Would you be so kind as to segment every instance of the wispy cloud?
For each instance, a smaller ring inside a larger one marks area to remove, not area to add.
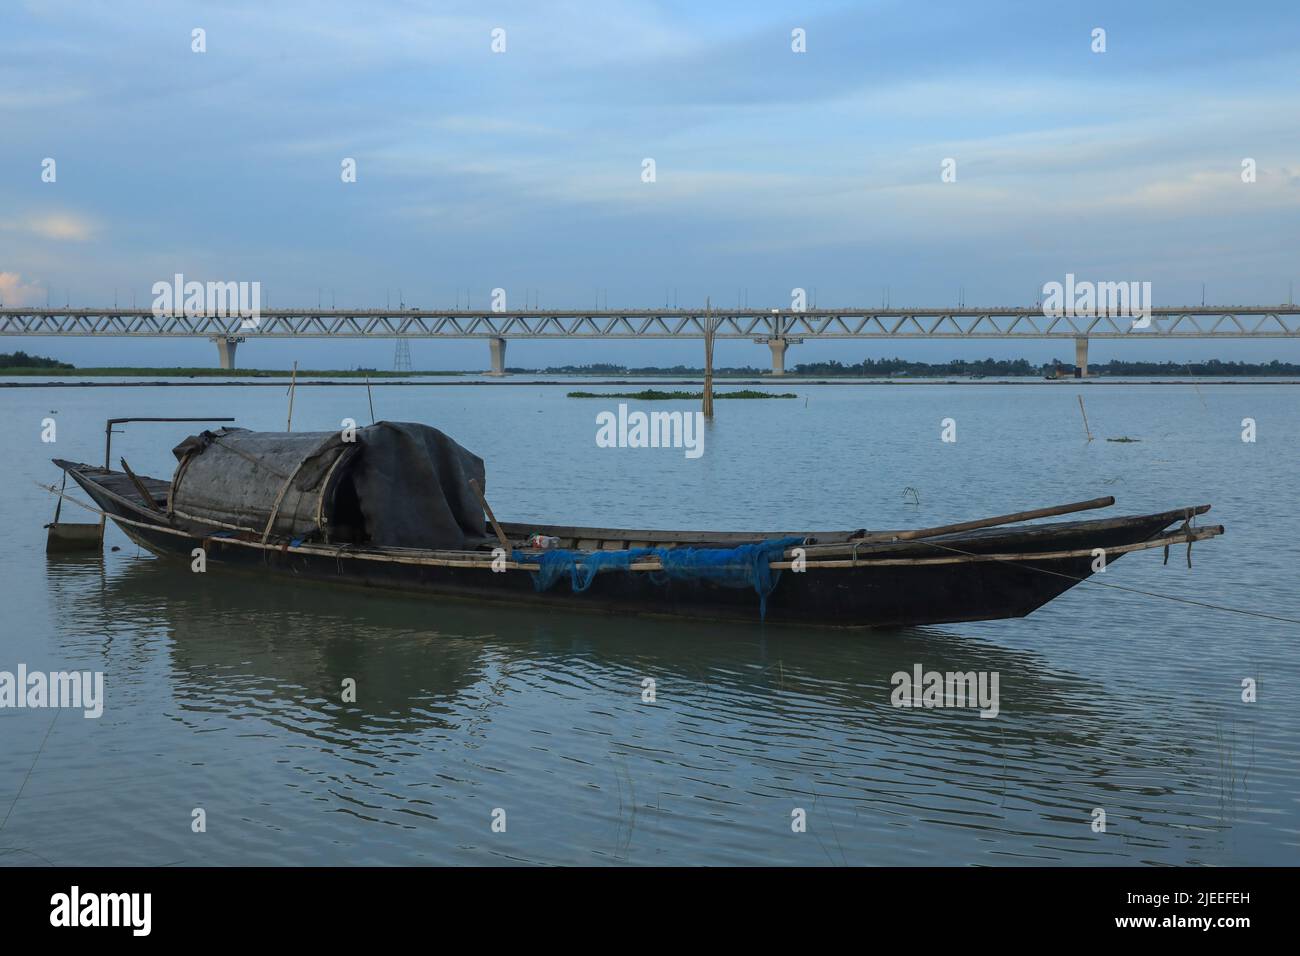
[[[21,275],[15,272],[6,272],[0,271],[0,302],[6,307],[13,307],[43,303],[45,298],[45,290],[33,284],[24,281]]]
[[[94,222],[84,216],[63,212],[49,212],[13,220],[0,220],[0,230],[11,232],[47,240],[59,241],[84,242],[93,238],[98,228]]]

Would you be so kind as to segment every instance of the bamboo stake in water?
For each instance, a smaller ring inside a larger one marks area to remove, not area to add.
[[[291,426],[294,396],[296,388],[296,376],[297,362],[294,360],[291,378],[291,382],[288,393],[289,397],[287,422],[286,427],[286,432],[291,432]]]
[[[712,420],[714,414],[713,399],[713,361],[714,329],[709,300],[706,297],[706,314],[704,326],[705,358],[705,367],[702,409],[704,418]]]
[[[1081,395],[1077,396],[1080,406],[1088,442],[1092,442],[1094,440],[1089,427],[1083,400]]]
[[[372,425],[375,423],[375,417],[373,405],[373,398],[368,373],[365,378],[366,382]]]

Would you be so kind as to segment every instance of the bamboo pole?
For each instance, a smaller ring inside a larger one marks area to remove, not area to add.
[[[294,396],[296,388],[296,378],[297,362],[294,360],[289,392],[288,415],[286,427],[286,432],[291,432],[291,426]]]
[[[492,511],[477,480],[469,479],[468,484],[478,499],[485,512],[503,550],[508,554],[512,550],[508,540]]]
[[[712,420],[714,416],[713,377],[713,366],[714,328],[710,302],[706,297],[706,314],[704,326],[705,360],[704,386],[702,400],[702,411],[705,419]]]
[[[1084,407],[1084,402],[1081,394],[1077,396],[1082,415],[1088,442],[1090,443],[1094,440],[1091,434],[1090,429],[1086,415],[1086,411]]]
[[[375,422],[375,417],[373,405],[373,397],[369,378],[367,373],[366,378],[366,383],[372,426]]]
[[[805,554],[824,553],[828,551],[851,551],[856,547],[866,544],[876,544],[909,541],[953,533],[976,530],[1040,518],[1049,517],[1108,507],[1114,504],[1113,495],[1094,499],[965,522],[914,530],[869,534],[852,542],[839,542],[822,546],[804,546]]]
[[[286,494],[293,480],[299,473],[308,459],[304,458],[300,461],[291,474],[281,485],[276,497],[261,537],[263,543],[267,542]]]
[[[850,558],[839,560],[806,561],[806,569],[901,566],[922,566],[990,562],[1057,560],[1095,556],[1096,547],[1069,550],[1047,551],[1028,551],[996,554],[960,553],[954,555],[922,558]],[[1218,525],[1178,531],[1164,537],[1102,549],[1108,557],[1183,543],[1190,543],[1215,537],[1224,533],[1224,526]],[[774,570],[788,570],[794,565],[791,561],[774,562],[769,566]]]
[[[1116,502],[1112,495],[1083,501],[1030,510],[994,517],[911,531],[903,531],[893,536],[899,540],[912,540],[950,533],[973,530],[1029,520],[1109,507]]]
[[[64,470],[58,499],[56,503],[56,511],[53,519],[52,526],[58,526],[63,498],[63,493],[66,488],[67,472],[68,471]]]

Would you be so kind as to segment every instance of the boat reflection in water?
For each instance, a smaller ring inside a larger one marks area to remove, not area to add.
[[[427,601],[313,584],[288,589],[241,576],[197,574],[147,556],[114,559],[105,573],[89,565],[50,574],[62,632],[73,642],[129,623],[133,643],[103,645],[110,692],[126,686],[134,725],[168,761],[149,765],[149,800],[163,806],[204,794],[222,818],[223,841],[203,844],[203,862],[655,862],[941,863],[1082,860],[1183,859],[1215,840],[1215,819],[1184,812],[1177,792],[1188,786],[1184,742],[1097,685],[1051,668],[1043,658],[937,628],[887,631],[866,642],[817,630],[648,620]],[[975,708],[903,709],[891,703],[894,673],[924,670],[998,673],[1000,716],[983,720]],[[1095,806],[1128,826],[1124,840],[1098,841],[1087,824]],[[790,839],[793,808],[809,813],[809,840]],[[497,808],[509,814],[506,834],[490,830]],[[343,700],[347,681],[355,681],[356,702]]]

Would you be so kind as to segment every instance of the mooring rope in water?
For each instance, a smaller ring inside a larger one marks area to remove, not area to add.
[[[1029,565],[1007,559],[993,558],[995,560],[1046,574],[1060,577],[1080,583],[1110,588],[1195,606],[1299,625],[1300,620],[1254,611],[1153,592],[1137,588],[1084,578]],[[969,555],[974,553],[928,541],[921,543],[961,554]]]
[[[17,803],[21,797],[40,757],[43,753],[49,737],[60,713],[59,709],[55,708],[54,715],[29,768],[20,786],[3,819],[0,823],[0,831],[5,827]]]

